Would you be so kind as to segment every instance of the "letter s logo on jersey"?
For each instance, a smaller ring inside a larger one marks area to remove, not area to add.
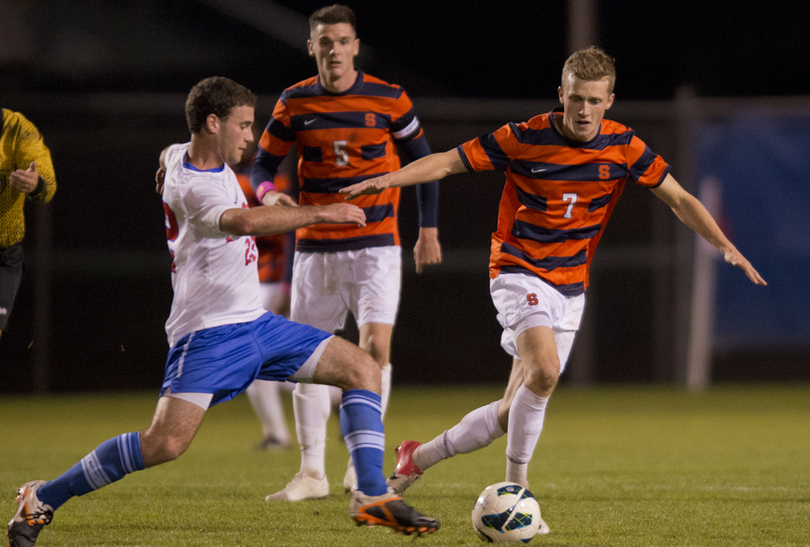
[[[598,169],[599,173],[599,178],[603,180],[606,180],[610,178],[610,166],[605,164],[601,164]]]

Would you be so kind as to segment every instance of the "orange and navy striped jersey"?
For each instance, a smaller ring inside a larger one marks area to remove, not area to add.
[[[317,76],[298,83],[282,93],[259,143],[259,152],[251,172],[251,181],[259,197],[273,187],[273,177],[280,163],[296,143],[298,149],[299,205],[324,205],[344,201],[346,197],[337,192],[344,187],[397,170],[400,166],[395,141],[411,160],[428,155],[430,151],[409,97],[400,86],[390,84],[357,70],[357,82],[343,93],[330,93],[322,87]],[[376,195],[363,196],[352,202],[364,209],[366,216],[366,226],[361,228],[351,224],[319,224],[297,229],[296,250],[304,252],[331,252],[400,244],[397,217],[401,189],[393,188]],[[426,223],[420,218],[420,225],[436,226],[435,213]],[[435,211],[438,194],[436,189],[432,207]],[[424,208],[420,198],[420,217]]]
[[[631,129],[613,121],[602,120],[599,134],[590,141],[581,143],[567,139],[557,128],[553,119],[562,117],[562,108],[518,124],[509,123],[496,131],[460,145],[458,151],[467,169],[472,171],[495,170],[505,172],[506,180],[500,204],[497,231],[492,234],[490,265],[490,277],[495,278],[502,272],[537,275],[565,296],[584,293],[588,285],[588,271],[594,252],[612,211],[628,179],[648,188],[660,186],[671,167],[643,143]]]
[[[291,234],[281,233],[272,235],[256,237],[255,240],[259,255],[257,263],[260,283],[266,283],[291,282],[292,266],[292,256],[287,251],[293,242]],[[250,176],[246,173],[236,173],[237,179],[245,195],[250,207],[261,206],[250,183]],[[287,175],[277,174],[274,183],[278,191],[288,193],[290,185]]]

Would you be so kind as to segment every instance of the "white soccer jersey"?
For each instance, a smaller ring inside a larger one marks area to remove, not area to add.
[[[173,301],[170,315],[165,325],[169,344],[173,346],[185,335],[204,328],[252,321],[265,313],[261,303],[257,265],[258,253],[253,236],[233,237],[219,230],[219,221],[225,210],[239,207],[248,208],[247,201],[232,170],[226,164],[217,170],[199,171],[185,161],[189,143],[170,146],[165,157],[166,170],[163,196],[168,246],[173,258],[172,269]]]

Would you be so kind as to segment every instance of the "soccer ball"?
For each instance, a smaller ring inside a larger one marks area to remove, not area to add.
[[[507,543],[528,542],[538,531],[542,522],[539,504],[530,491],[517,484],[508,482],[501,482],[489,486],[480,494],[473,507],[471,516],[474,529],[481,540],[486,542]]]

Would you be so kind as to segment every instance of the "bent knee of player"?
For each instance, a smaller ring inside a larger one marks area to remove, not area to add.
[[[151,433],[148,430],[142,434],[142,451],[145,465],[148,467],[175,460],[186,451],[190,444],[190,440],[184,436],[168,435],[157,433]]]
[[[344,384],[338,386],[345,390],[352,389],[362,389],[379,393],[381,384],[381,373],[380,368],[373,358],[363,351],[358,351],[356,357],[350,361],[344,369],[345,373],[343,380]]]
[[[558,356],[548,356],[544,359],[531,363],[524,367],[524,383],[532,392],[538,395],[542,395],[553,390],[556,386],[560,373],[560,364]]]
[[[328,348],[317,367],[313,379],[317,383],[321,383],[336,386],[344,390],[355,389],[363,389],[380,393],[381,375],[380,367],[369,354],[358,347],[343,340],[337,339],[334,350]]]
[[[390,331],[385,329],[377,329],[364,332],[361,340],[360,347],[370,355],[377,363],[380,368],[382,368],[389,364],[390,356]]]

